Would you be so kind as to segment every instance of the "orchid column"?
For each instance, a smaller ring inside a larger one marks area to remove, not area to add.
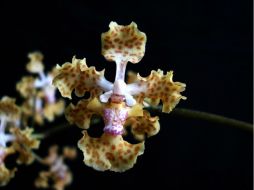
[[[116,72],[114,84],[112,90],[107,92],[99,98],[103,102],[107,102],[109,97],[113,94],[116,95],[120,95],[124,97],[128,106],[133,106],[136,102],[126,85],[125,80],[125,75],[126,67],[128,62],[137,63],[143,58],[145,51],[146,36],[145,33],[141,32],[137,29],[137,25],[133,22],[127,26],[123,26],[119,25],[115,22],[111,22],[109,26],[111,29],[107,32],[102,34],[102,55],[109,61],[115,61],[116,65]],[[141,90],[135,89],[139,91]]]

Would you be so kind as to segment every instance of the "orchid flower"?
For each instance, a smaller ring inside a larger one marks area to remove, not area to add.
[[[58,152],[58,146],[51,146],[49,150],[49,154],[46,158],[42,159],[44,164],[49,166],[49,171],[41,171],[35,181],[35,186],[39,188],[47,188],[51,186],[55,189],[58,190],[62,190],[68,185],[72,182],[72,174],[70,170],[66,164],[64,162],[64,158],[73,159],[76,157],[76,149],[71,148],[69,147],[65,147],[63,153],[63,155],[59,155]],[[49,183],[52,181],[54,183]]]
[[[9,155],[17,152],[19,156],[18,155],[17,164],[30,164],[34,161],[34,157],[31,152],[31,149],[37,149],[39,146],[39,141],[32,136],[33,129],[27,128],[21,130],[18,125],[14,124],[19,124],[20,118],[21,112],[20,108],[15,103],[15,99],[4,96],[0,101],[0,185],[6,185],[13,176],[16,170],[15,168],[11,170],[7,169],[4,162],[6,157]]]
[[[171,71],[165,74],[159,69],[156,71],[152,71],[148,77],[141,77],[138,73],[133,83],[127,84],[125,81],[125,75],[127,63],[130,62],[134,64],[138,63],[143,58],[145,51],[146,37],[145,33],[139,31],[135,22],[133,22],[127,26],[119,25],[115,22],[109,24],[109,31],[102,34],[102,55],[109,61],[114,61],[116,64],[116,73],[114,82],[108,81],[104,76],[104,71],[98,71],[93,67],[88,67],[86,63],[86,59],[77,59],[73,56],[72,63],[67,62],[61,66],[57,66],[57,74],[53,81],[53,83],[59,90],[63,97],[71,98],[72,91],[75,91],[76,96],[81,97],[88,91],[91,97],[79,101],[76,105],[71,104],[66,108],[65,113],[66,118],[71,124],[75,124],[84,130],[83,136],[78,143],[78,147],[83,151],[85,164],[97,170],[102,171],[109,170],[119,172],[125,171],[133,167],[139,155],[143,154],[145,136],[149,137],[158,133],[160,128],[159,117],[151,117],[149,113],[143,109],[145,101],[153,105],[163,104],[162,111],[168,113],[178,104],[181,99],[187,99],[179,93],[185,90],[185,83],[173,82],[173,72]],[[103,130],[104,132],[101,137],[97,138],[90,137],[87,130],[90,126],[90,121],[93,115],[98,115],[102,117],[105,125]],[[131,131],[136,139],[142,142],[135,144],[131,144],[123,139],[123,135],[127,126],[131,126]]]
[[[21,81],[17,84],[16,88],[20,93],[26,100],[22,108],[23,113],[26,118],[30,117],[34,117],[35,122],[42,126],[44,118],[51,122],[54,120],[55,116],[63,114],[64,107],[65,105],[63,100],[56,100],[56,88],[52,84],[53,77],[56,75],[56,70],[54,69],[50,72],[46,74],[44,71],[43,59],[43,55],[39,52],[28,53],[29,62],[26,66],[27,70],[31,73],[39,75],[37,78],[31,77],[23,77]],[[27,124],[27,122],[24,123]]]

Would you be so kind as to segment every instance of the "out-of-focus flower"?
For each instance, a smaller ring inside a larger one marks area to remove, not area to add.
[[[88,67],[85,58],[81,60],[74,57],[71,63],[66,63],[61,66],[57,66],[58,73],[52,82],[59,90],[63,97],[71,98],[72,90],[78,97],[82,97],[86,92],[90,92],[90,97],[79,101],[76,105],[70,104],[65,111],[66,118],[72,124],[76,124],[81,128],[87,130],[90,125],[90,121],[93,115],[98,115],[102,117],[105,123],[103,135],[99,138],[93,138],[88,135],[87,131],[83,131],[83,136],[78,143],[78,147],[83,151],[85,164],[101,171],[109,170],[122,172],[133,167],[138,156],[142,154],[144,150],[144,143],[145,137],[149,137],[158,133],[160,128],[158,117],[151,117],[149,113],[143,110],[144,100],[146,104],[157,105],[162,102],[163,106],[162,111],[168,113],[178,104],[181,99],[187,99],[180,94],[185,90],[185,83],[173,82],[173,72],[171,71],[165,74],[159,68],[156,72],[154,69],[148,77],[141,77],[139,74],[131,73],[129,77],[129,82],[125,83],[125,75],[126,67],[128,62],[135,64],[141,60],[145,53],[146,35],[138,30],[136,23],[133,22],[126,26],[119,25],[115,22],[111,22],[109,26],[110,30],[102,34],[102,55],[109,61],[114,61],[116,64],[116,70],[115,81],[112,83],[104,77],[104,70],[99,72],[93,67]],[[137,144],[131,144],[123,140],[122,135],[127,131],[123,128],[129,126],[135,138],[141,142]]]
[[[30,149],[35,149],[39,147],[39,142],[38,140],[33,138],[32,135],[33,129],[25,128],[27,129],[21,130],[20,128],[13,126],[9,128],[8,132],[12,132],[10,133],[6,133],[7,122],[12,122],[16,120],[20,120],[20,109],[15,103],[15,99],[14,99],[7,97],[3,97],[1,101],[0,102],[0,117],[1,121],[0,126],[0,147],[5,148],[8,142],[12,142],[12,147],[15,151],[19,152],[19,157],[17,161],[19,163],[24,163],[28,164],[32,162],[33,161],[33,157],[31,153]]]
[[[15,150],[15,151],[19,153],[19,156],[17,160],[17,163],[22,164],[30,164],[33,162],[35,158],[32,152],[33,149],[38,149],[40,144],[40,141],[32,136],[33,130],[34,132],[33,128],[27,128],[23,130],[21,130],[18,128],[11,128],[10,130],[13,134],[15,136],[15,140],[13,141],[12,145]]]
[[[23,77],[20,82],[19,81],[16,85],[16,89],[17,89],[19,93],[20,91],[21,96],[25,98],[33,96],[35,94],[36,90],[34,87],[34,83],[35,81],[34,77],[28,76],[30,77]]]
[[[33,52],[28,54],[28,58],[30,59],[29,63],[26,66],[26,68],[29,72],[34,73],[43,73],[44,67],[43,63],[42,62],[44,57],[42,53],[37,51],[35,52]]]
[[[51,122],[54,120],[55,116],[59,116],[59,115],[63,114],[65,105],[64,101],[60,99],[61,100],[56,100],[56,88],[52,85],[52,81],[53,77],[57,74],[56,68],[46,74],[45,74],[44,70],[43,59],[43,55],[39,52],[34,52],[27,55],[30,60],[26,67],[28,71],[34,74],[38,74],[39,77],[36,78],[32,77],[23,77],[20,82],[17,83],[16,88],[20,93],[22,97],[26,99],[23,104],[22,107],[23,118],[22,118],[24,125],[27,125],[27,121],[31,116],[35,122],[41,126],[44,122],[44,118]]]
[[[58,154],[58,147],[56,146],[52,146],[49,150],[49,154],[43,161],[44,164],[49,166],[49,171],[40,171],[39,175],[35,181],[35,186],[41,188],[48,188],[52,187],[57,190],[62,190],[68,185],[72,182],[72,175],[68,167],[64,162],[64,158],[69,158],[74,159],[76,156],[76,150],[69,147],[64,149],[64,153],[62,156]],[[52,184],[49,182],[53,182]]]

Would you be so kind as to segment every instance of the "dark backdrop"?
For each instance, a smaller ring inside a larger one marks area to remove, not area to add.
[[[175,80],[187,83],[187,90],[183,93],[189,99],[180,103],[179,107],[195,109],[215,113],[245,121],[252,122],[253,113],[252,88],[252,2],[247,0],[225,0],[203,1],[198,0],[164,1],[86,1],[77,1],[57,0],[48,2],[44,1],[35,1],[31,2],[19,1],[0,2],[0,13],[1,33],[0,37],[1,59],[1,73],[0,78],[1,96],[5,95],[16,96],[15,84],[23,75],[27,74],[24,67],[27,61],[27,53],[39,49],[45,56],[46,69],[49,69],[57,63],[61,64],[70,60],[74,54],[79,58],[86,57],[88,65],[95,65],[98,70],[106,68],[106,75],[109,79],[113,79],[115,65],[106,61],[100,53],[100,34],[108,30],[109,21],[116,21],[120,24],[128,24],[132,21],[136,22],[140,30],[146,33],[148,38],[145,56],[138,65],[129,65],[128,68],[139,72],[143,76],[148,75],[151,69],[174,70]],[[169,115],[160,114],[161,130],[158,135],[146,141],[146,150],[143,156],[139,157],[137,163],[134,168],[123,174],[108,172],[97,172],[82,164],[82,155],[74,162],[69,162],[75,174],[74,185],[67,189],[110,188],[156,187],[162,189],[252,189],[252,133],[240,129],[188,119],[175,118]],[[32,182],[40,166],[36,165],[29,167],[21,167],[15,178],[6,189],[16,189],[21,186],[26,189],[33,189]],[[73,127],[66,132],[60,133],[43,142],[41,153],[46,155],[46,148],[51,143],[75,145],[81,136],[79,128]]]

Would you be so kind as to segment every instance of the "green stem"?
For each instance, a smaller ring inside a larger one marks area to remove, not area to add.
[[[41,164],[45,165],[44,160],[45,159],[42,159],[39,155],[32,151],[31,152],[31,153],[35,159],[37,161]]]
[[[37,154],[34,152],[29,148],[25,145],[23,144],[20,145],[26,150],[26,151],[31,153],[35,159],[37,161],[41,164],[44,164],[44,160]]]
[[[33,139],[34,138],[37,139],[41,139],[45,138],[45,134],[43,133],[36,133],[31,135]]]
[[[234,127],[242,129],[253,132],[253,124],[245,122],[230,118],[215,114],[211,113],[204,112],[190,109],[180,108],[175,108],[170,114],[170,115],[178,117],[205,121],[218,124]],[[159,111],[161,110],[161,106],[156,106],[158,107],[151,107],[147,109],[149,109]]]
[[[47,137],[52,136],[52,134],[57,133],[64,130],[68,129],[70,126],[70,124],[68,124],[67,120],[66,123],[61,125],[55,126],[55,127],[48,130],[44,133],[43,134],[43,138],[49,138]]]
[[[66,123],[61,125],[55,126],[55,127],[48,130],[42,134],[40,134],[40,138],[42,139],[45,138],[49,138],[47,137],[54,135],[52,134],[57,133],[59,132],[70,128],[70,124],[66,121]],[[99,118],[95,118],[91,120],[91,125],[99,123],[102,120]]]

